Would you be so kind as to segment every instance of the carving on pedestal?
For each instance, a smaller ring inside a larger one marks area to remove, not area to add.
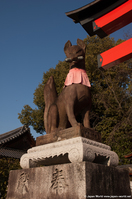
[[[65,179],[63,170],[60,170],[56,168],[52,175],[51,188],[50,186],[52,193],[57,194],[61,194],[65,192],[65,191],[68,186],[68,184],[67,184]]]
[[[84,156],[84,161],[87,161],[87,158],[90,162],[94,162],[93,161],[95,158],[95,154],[93,150],[89,148],[88,147],[85,151]]]
[[[22,195],[23,195],[29,192],[28,182],[29,178],[29,174],[25,173],[27,172],[22,172],[20,175],[19,180],[18,178],[18,183],[17,188],[20,193],[22,193]]]
[[[21,157],[20,162],[20,164],[22,168],[29,168],[29,158],[27,154],[25,154]]]
[[[113,153],[110,158],[110,164],[111,166],[118,165],[119,159],[118,155],[114,152]]]
[[[68,157],[70,161],[70,162],[74,163],[75,162],[80,162],[80,153],[78,149],[76,148],[74,148],[70,150],[69,153]]]

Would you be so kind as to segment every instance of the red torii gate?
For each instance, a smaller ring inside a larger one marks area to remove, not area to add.
[[[73,19],[75,23],[80,23],[90,36],[92,36],[96,34],[101,38],[102,38],[114,32],[128,24],[132,22],[132,0],[95,0],[95,1],[83,7],[73,11],[69,12],[66,13],[67,16]],[[132,58],[132,38],[98,55],[97,60],[98,58],[98,67],[100,68],[107,69],[113,66],[129,59]]]

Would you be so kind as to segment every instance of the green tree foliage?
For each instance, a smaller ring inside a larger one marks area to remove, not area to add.
[[[20,169],[19,159],[12,158],[6,157],[0,157],[0,197],[1,199],[5,199],[6,198],[7,190],[8,181],[9,175],[10,170],[15,170]]]
[[[110,145],[114,151],[116,151],[120,158],[124,158],[122,156],[132,151],[132,123],[131,125],[132,117],[132,59],[125,62],[115,66],[105,71],[98,69],[97,59],[97,55],[123,42],[120,38],[116,43],[113,38],[107,37],[101,39],[96,36],[91,37],[87,36],[84,40],[87,46],[86,51],[86,55],[85,59],[86,65],[86,71],[89,77],[92,87],[91,86],[92,96],[92,108],[90,116],[91,127],[95,128],[99,133],[100,131],[102,135],[102,139],[103,143]],[[44,86],[47,81],[52,74],[54,77],[58,94],[62,91],[64,84],[65,79],[69,69],[69,67],[67,63],[63,61],[62,63],[61,61],[57,64],[55,69],[51,68],[48,72],[44,73],[42,82],[35,91],[34,96],[34,103],[39,108],[33,109],[28,105],[25,106],[19,114],[19,118],[22,124],[32,125],[35,130],[40,133],[43,133],[44,129],[43,120],[43,114],[45,105],[43,98],[43,92]]]
[[[92,125],[97,131],[101,132],[102,138],[103,143],[110,145],[114,151],[116,151],[120,158],[125,162],[123,155],[130,153],[132,150],[132,123],[131,125],[132,117],[132,59],[125,62],[115,66],[105,71],[102,71],[97,68],[97,54],[98,54],[123,42],[121,39],[116,42],[108,37],[102,40],[96,37],[90,38],[89,37],[85,39],[87,44],[86,63],[89,78],[92,85],[92,99],[93,105],[91,113],[91,117]],[[93,70],[90,69],[93,68]],[[91,42],[92,39],[92,44]]]

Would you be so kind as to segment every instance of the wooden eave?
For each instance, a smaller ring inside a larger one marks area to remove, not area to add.
[[[78,9],[68,12],[66,12],[66,15],[72,19],[76,23],[80,23],[82,26],[90,36],[97,34],[93,31],[93,26],[92,22],[98,18],[104,15],[114,9],[122,4],[128,0],[96,0],[92,2],[91,3],[84,6]]]

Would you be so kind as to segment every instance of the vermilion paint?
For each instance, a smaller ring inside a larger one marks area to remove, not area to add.
[[[108,50],[98,55],[98,67],[100,68],[107,69],[115,65],[125,61],[131,58],[132,58],[132,38],[128,40]]]
[[[111,11],[101,17],[97,19],[93,22],[93,30],[97,35],[100,30],[99,29],[103,30],[107,35],[108,35],[119,29],[132,22],[132,0],[128,0],[128,1],[124,3],[118,7]],[[101,36],[100,34],[99,36]]]

